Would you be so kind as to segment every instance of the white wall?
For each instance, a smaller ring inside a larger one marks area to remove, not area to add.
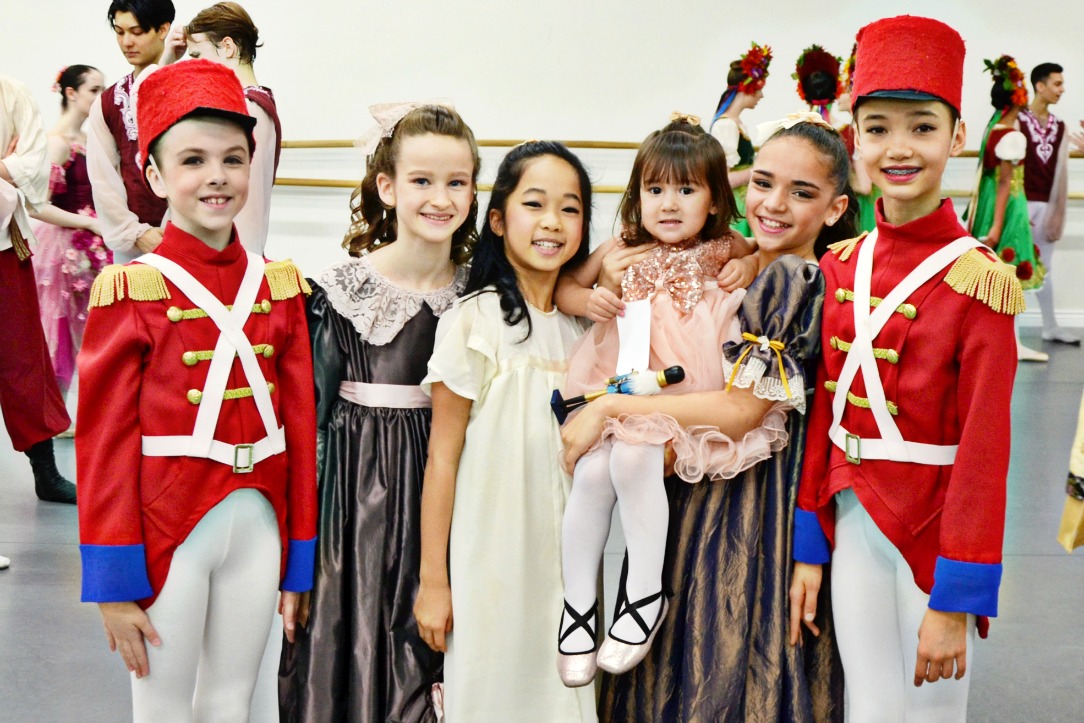
[[[804,0],[779,0],[757,4],[702,0],[667,3],[651,0],[549,0],[545,2],[481,2],[477,0],[242,0],[261,30],[265,44],[257,59],[258,78],[277,92],[286,140],[355,138],[369,126],[368,104],[391,100],[451,97],[479,138],[548,138],[636,141],[663,124],[673,109],[710,116],[724,84],[727,67],[754,40],[771,45],[775,55],[764,101],[747,116],[751,124],[783,115],[800,105],[790,74],[802,48],[817,41],[839,55],[848,54],[857,28],[874,18],[906,12],[937,17],[958,28],[967,42],[963,116],[972,128],[968,146],[976,149],[989,114],[989,76],[982,74],[982,59],[1008,52],[1026,69],[1049,59],[1065,64],[1068,92],[1056,111],[1072,121],[1084,117],[1084,72],[1078,51],[1081,22],[1074,5],[1063,0],[1033,0],[1014,12],[992,12],[988,4],[975,2],[855,0],[816,5]],[[59,99],[48,91],[60,66],[80,62],[99,66],[111,83],[128,70],[104,18],[108,0],[3,0],[3,40],[0,44],[0,72],[20,78],[35,93],[48,124],[56,117]],[[277,188],[270,249],[274,255],[296,257],[310,274],[338,254],[337,245],[346,224],[348,191]],[[1084,289],[1066,283],[1084,273],[1084,204],[1071,209],[1067,237],[1059,251],[1058,306],[1084,311]],[[285,151],[281,176],[359,178],[360,158],[354,151]],[[623,184],[628,153],[584,153],[599,183]],[[608,230],[615,198],[599,199],[597,233]],[[970,160],[954,168],[946,185],[956,189],[969,182]],[[212,0],[178,1],[178,19],[184,22]],[[1084,192],[1084,161],[1075,161],[1072,188]],[[491,177],[501,152],[486,152],[486,177]],[[1026,25],[1032,17],[1046,23],[1041,32]]]

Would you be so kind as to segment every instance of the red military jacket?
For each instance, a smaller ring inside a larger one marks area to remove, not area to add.
[[[851,488],[882,532],[900,550],[934,609],[995,616],[1000,576],[1010,438],[1010,401],[1017,362],[1012,314],[1023,309],[1022,294],[1012,269],[984,250],[972,249],[921,286],[895,312],[872,343],[888,406],[905,440],[934,445],[960,445],[953,464],[944,466],[866,459],[854,464],[829,438],[835,387],[855,333],[852,297],[860,239],[836,245],[820,262],[827,283],[821,339],[823,352],[810,419],[795,521],[794,559],[810,563],[826,563],[834,536],[834,493]],[[933,252],[966,235],[949,200],[944,200],[936,212],[899,227],[887,224],[878,205],[878,238],[873,257],[871,306],[886,296],[904,277]],[[852,384],[841,423],[849,433],[865,438],[879,438],[861,370]]]
[[[282,540],[282,588],[299,593],[311,589],[316,537],[316,437],[312,363],[305,311],[306,284],[292,262],[267,263],[255,305],[243,328],[254,350],[268,386],[277,421],[285,430],[286,450],[255,464],[250,472],[235,472],[232,466],[204,458],[142,455],[141,436],[192,435],[211,354],[219,337],[219,327],[156,269],[137,262],[105,268],[91,291],[91,309],[78,362],[80,386],[76,447],[84,602],[136,601],[148,608],[163,587],[174,551],[210,509],[236,489],[253,488],[263,492],[276,512]],[[156,253],[182,266],[226,306],[233,303],[249,260],[236,235],[221,253],[169,223]],[[228,444],[254,443],[268,435],[238,358],[234,358],[214,438]]]

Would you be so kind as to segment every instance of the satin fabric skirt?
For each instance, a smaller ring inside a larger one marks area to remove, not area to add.
[[[320,521],[316,579],[308,629],[299,629],[295,645],[284,643],[280,672],[280,712],[282,721],[435,722],[431,701],[431,686],[441,680],[442,656],[430,650],[420,639],[412,610],[417,592],[420,548],[420,501],[431,414],[429,409],[368,408],[340,399],[333,406],[322,457],[325,461],[320,478]]]
[[[800,723],[843,720],[843,680],[830,611],[829,574],[825,574],[819,605],[820,638],[805,632],[802,646],[792,648],[787,640],[794,501],[800,472],[800,456],[805,444],[805,422],[793,411],[786,422],[792,440],[786,448],[733,480],[690,485],[674,477],[666,480],[671,513],[664,587],[671,596],[669,609],[646,660],[625,675],[603,677],[599,714],[601,721],[699,721],[706,723],[753,721]]]

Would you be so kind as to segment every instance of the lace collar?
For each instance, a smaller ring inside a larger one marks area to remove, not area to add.
[[[421,309],[423,303],[427,303],[435,315],[439,316],[449,309],[465,287],[468,271],[466,266],[459,266],[451,284],[442,288],[423,292],[408,290],[397,285],[376,271],[367,255],[334,264],[320,273],[316,280],[324,290],[330,304],[335,311],[350,321],[362,339],[371,344],[381,346],[391,342],[402,329]]]

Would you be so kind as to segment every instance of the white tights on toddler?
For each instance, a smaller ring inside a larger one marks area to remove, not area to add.
[[[598,573],[609,531],[614,504],[619,502],[621,519],[628,551],[627,597],[631,603],[660,591],[669,517],[668,501],[663,483],[663,446],[607,440],[600,447],[581,458],[575,467],[572,488],[563,519],[562,557],[565,598],[574,609],[582,614],[590,610],[597,597]],[[631,616],[624,616],[614,623],[613,634],[618,638],[634,642],[643,640],[644,633]],[[575,631],[561,647],[568,652],[578,652],[592,648],[594,643],[582,628]],[[649,625],[655,620],[662,602],[660,598],[641,609],[640,613]]]

